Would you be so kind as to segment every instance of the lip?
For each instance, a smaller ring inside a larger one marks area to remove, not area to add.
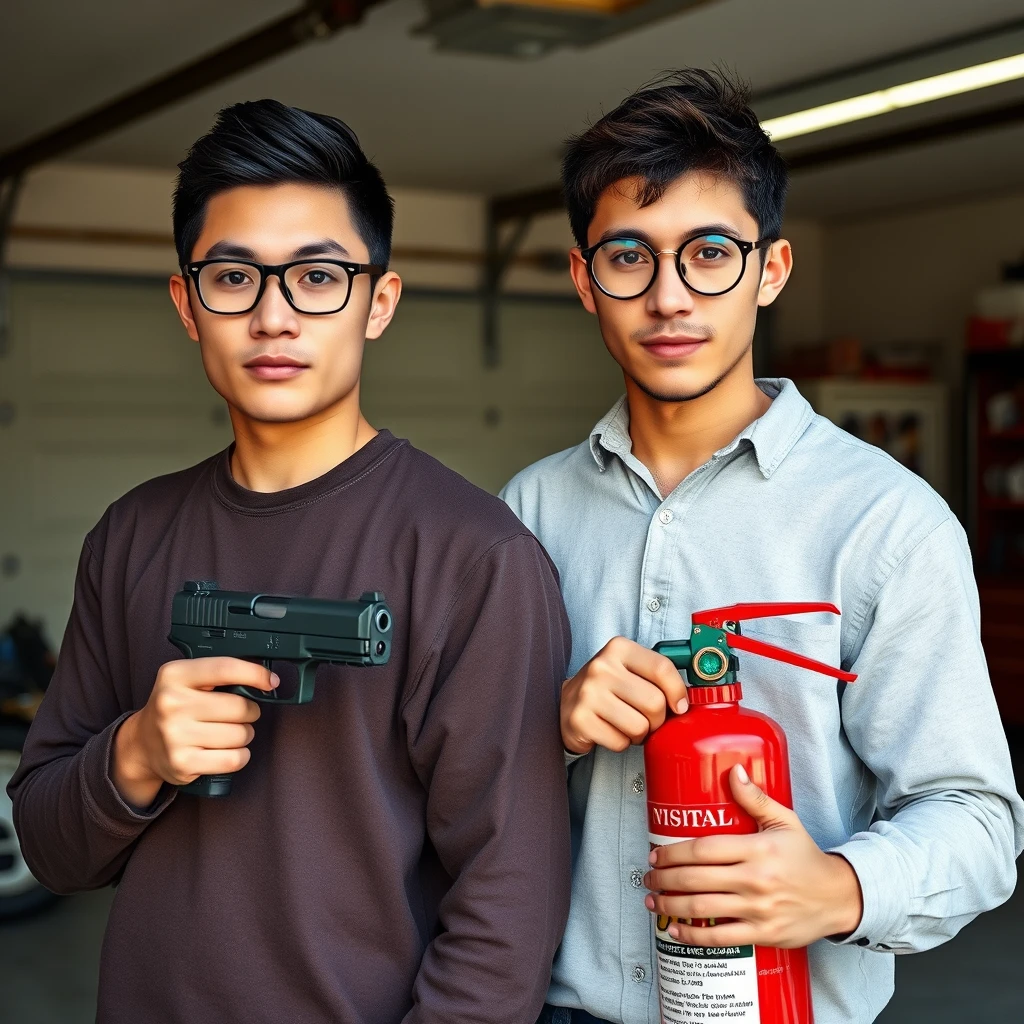
[[[677,359],[686,357],[694,353],[708,343],[707,339],[680,335],[667,335],[651,338],[641,343],[646,350],[657,358],[668,359]]]
[[[308,368],[308,365],[286,355],[262,355],[244,364],[245,369],[258,379],[272,381],[292,379]]]

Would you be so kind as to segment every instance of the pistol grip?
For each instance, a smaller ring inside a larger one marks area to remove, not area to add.
[[[206,775],[200,776],[188,784],[178,787],[180,793],[194,796],[214,798],[226,796],[230,794],[232,778],[231,774],[222,774],[218,775]]]

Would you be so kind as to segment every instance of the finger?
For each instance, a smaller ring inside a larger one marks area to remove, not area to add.
[[[745,882],[745,875],[742,866],[692,866],[650,870],[644,877],[644,887],[653,892],[660,892],[686,894],[701,893],[725,893],[744,894],[749,887]]]
[[[761,788],[751,781],[744,767],[738,763],[731,771],[729,781],[734,798],[741,808],[755,820],[762,831],[784,828],[800,827],[799,819],[793,811],[769,797]]]
[[[209,657],[182,661],[175,663],[175,676],[178,683],[190,688],[208,690],[218,686],[239,685],[269,691],[275,688],[280,682],[278,675],[263,665],[236,658],[222,657]]]
[[[208,750],[193,748],[181,752],[169,763],[173,779],[167,780],[177,784],[183,784],[192,781],[200,775],[211,775],[237,772],[250,761],[251,754],[248,746],[226,750]]]
[[[574,725],[573,732],[582,742],[571,746],[566,742],[567,749],[577,750],[582,746],[592,747],[594,744],[616,752],[621,752],[627,749],[633,742],[630,736],[620,730],[595,713],[588,712],[579,716],[579,721]]]
[[[612,683],[612,693],[647,718],[647,732],[652,731],[662,725],[667,715],[667,707],[665,694],[659,687],[641,676],[623,669],[620,676]]]
[[[661,689],[669,706],[678,713],[686,712],[687,704],[685,683],[679,671],[667,657],[641,645],[621,638],[616,638],[617,644],[614,652],[626,669],[656,685]]]
[[[215,723],[251,723],[257,721],[261,714],[260,706],[254,701],[237,694],[203,691],[195,691],[187,710],[196,721]]]
[[[188,742],[191,747],[210,750],[224,750],[235,749],[247,746],[254,738],[254,728],[248,724],[196,722],[188,728]]]
[[[594,711],[595,715],[617,731],[623,734],[634,744],[640,744],[650,732],[650,722],[644,714],[611,692],[605,692],[595,702]]]
[[[735,894],[717,893],[699,893],[680,895],[653,894],[646,897],[645,902],[648,909],[657,914],[687,920],[702,920],[715,921],[723,919],[742,919],[747,908],[747,902]]]
[[[687,840],[658,847],[651,852],[649,860],[652,865],[661,868],[673,866],[708,865],[729,865],[741,863],[752,857],[756,844],[752,841],[757,837],[753,835],[719,835],[708,836],[693,840]]]
[[[754,926],[746,922],[736,921],[725,924],[704,927],[688,925],[683,920],[669,924],[668,933],[681,944],[705,947],[739,946],[755,944],[757,931]]]

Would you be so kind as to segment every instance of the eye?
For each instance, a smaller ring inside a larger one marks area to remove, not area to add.
[[[233,287],[241,287],[251,282],[250,276],[244,271],[237,269],[232,269],[222,273],[217,277],[218,282]]]
[[[706,245],[700,248],[696,254],[698,259],[705,262],[713,262],[728,256],[728,252],[716,246]]]
[[[336,279],[330,272],[322,268],[314,268],[309,270],[304,274],[302,279],[304,283],[314,286],[318,286],[334,282]]]
[[[622,269],[638,267],[648,262],[647,255],[644,251],[638,248],[622,247],[606,250],[606,258],[612,266]]]

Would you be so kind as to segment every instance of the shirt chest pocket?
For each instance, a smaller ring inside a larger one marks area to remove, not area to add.
[[[816,621],[801,621],[791,618],[780,618],[748,621],[741,624],[742,634],[794,653],[798,654],[839,667],[841,659],[841,619],[837,616],[832,616],[833,622],[826,621],[824,616],[818,615]],[[764,660],[759,656],[753,655],[759,661]]]

